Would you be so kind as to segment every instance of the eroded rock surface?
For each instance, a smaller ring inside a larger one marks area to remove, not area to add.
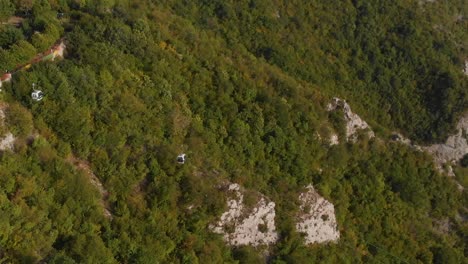
[[[462,157],[468,153],[468,111],[459,121],[457,125],[457,132],[453,135],[449,136],[444,144],[436,144],[422,148],[433,156],[435,162],[441,169],[445,163],[453,164],[458,162]],[[453,171],[451,174],[453,175]]]
[[[272,244],[276,242],[278,238],[275,226],[275,203],[267,200],[263,195],[253,208],[247,208],[244,203],[244,196],[243,191],[238,184],[233,183],[228,186],[227,192],[232,197],[227,201],[228,209],[221,217],[219,221],[208,227],[214,232],[223,235],[225,241],[229,244],[234,246],[247,245],[255,246]]]
[[[408,146],[414,146],[411,140],[405,137],[399,133],[396,132],[392,134],[391,140],[397,142],[401,143]]]
[[[463,71],[466,76],[468,76],[468,60],[465,61],[465,66],[464,71]]]
[[[340,234],[337,228],[335,213],[333,204],[326,200],[317,193],[312,185],[309,185],[306,192],[302,193],[299,197],[300,205],[300,211],[298,223],[296,225],[297,231],[306,234],[305,241],[306,244],[332,242],[336,241],[340,238]]]
[[[369,138],[376,137],[374,133],[371,129],[369,125],[356,114],[352,112],[351,108],[348,103],[344,100],[334,97],[332,102],[327,105],[327,111],[334,111],[339,109],[343,111],[346,124],[346,137],[348,141],[355,142],[357,139],[357,132],[360,130],[368,130],[367,134]]]
[[[330,146],[337,145],[339,144],[339,140],[338,135],[333,133],[333,135],[332,133],[329,139],[329,144]]]
[[[8,150],[13,150],[14,146],[15,138],[9,131],[4,138],[0,138],[0,149],[1,151]]]
[[[0,134],[0,151],[11,150],[13,150],[14,146],[14,143],[16,139],[12,133],[8,132],[7,131],[4,135]],[[0,128],[4,128],[5,126],[5,110],[7,107],[6,105],[0,102]]]
[[[444,144],[436,144],[428,146],[421,146],[414,144],[408,139],[396,132],[392,137],[393,140],[409,146],[420,151],[425,151],[431,154],[433,157],[437,167],[441,172],[445,172],[450,176],[454,176],[452,165],[456,163],[468,153],[468,111],[459,121],[457,125],[457,132],[453,135],[449,136]],[[354,142],[357,140],[356,133],[360,130],[368,130],[369,139],[375,137],[374,133],[366,122],[360,118],[357,114],[353,113],[348,103],[344,100],[335,97],[327,106],[327,111],[333,111],[341,109],[343,111],[346,124],[346,136],[348,141]],[[446,172],[444,169],[444,165],[448,165]]]
[[[426,146],[420,146],[412,143],[412,141],[397,133],[392,134],[392,140],[410,146],[417,150],[429,152],[433,158],[437,168],[440,172],[444,172],[451,176],[455,176],[453,170],[452,166],[461,160],[464,155],[468,154],[468,111],[462,117],[457,124],[456,129],[456,133],[448,137],[445,143]],[[447,166],[447,170],[443,169],[446,164]]]

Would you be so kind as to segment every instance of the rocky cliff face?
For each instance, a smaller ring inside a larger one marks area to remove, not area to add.
[[[3,134],[0,134],[0,151],[11,150],[13,150],[14,146],[14,143],[16,139],[12,133],[7,131],[7,132]],[[0,104],[0,126],[1,130],[0,131],[3,131],[5,127],[5,111],[7,107],[5,104]]]
[[[465,66],[464,71],[463,71],[466,76],[468,76],[468,60],[465,61]]]
[[[411,141],[400,134],[396,133],[392,136],[393,140],[412,147],[420,151],[425,151],[431,154],[433,157],[437,167],[440,171],[444,171],[444,165],[448,164],[448,171],[446,171],[449,176],[454,176],[451,166],[459,161],[462,157],[468,153],[468,111],[459,121],[457,125],[457,129],[455,134],[448,137],[445,143],[441,144],[436,144],[428,146],[420,146],[412,143]],[[327,111],[333,111],[342,110],[343,112],[346,123],[346,136],[348,141],[353,142],[357,141],[356,133],[360,130],[368,130],[367,134],[370,139],[376,136],[369,125],[356,114],[352,112],[351,108],[345,100],[335,97],[327,106]],[[330,142],[337,142],[336,138],[331,138]]]
[[[436,144],[429,146],[421,147],[426,151],[432,155],[439,169],[442,169],[444,164],[452,165],[458,162],[464,155],[468,154],[468,111],[459,121],[456,128],[457,128],[456,133],[453,135],[449,136],[444,144]],[[449,169],[448,175],[453,176],[453,172]]]
[[[9,131],[4,137],[0,138],[0,150],[2,151],[9,150],[13,150],[14,146],[15,138]]]
[[[393,141],[399,142],[420,151],[426,151],[433,157],[436,167],[440,172],[445,173],[450,176],[455,176],[453,172],[452,165],[454,165],[468,153],[468,111],[462,117],[457,124],[456,129],[456,133],[448,137],[445,143],[425,146],[416,145],[410,140],[398,133],[394,133],[392,137]],[[447,166],[447,170],[443,169],[446,164]]]
[[[244,190],[237,184],[233,183],[228,186],[227,191],[230,198],[227,202],[228,210],[222,214],[219,221],[209,227],[211,231],[223,235],[225,241],[230,245],[234,246],[249,245],[254,246],[274,244],[278,240],[278,236],[275,226],[275,202],[269,202],[267,198],[260,194],[260,198],[253,208],[247,208],[244,202]],[[333,242],[338,240],[340,237],[335,216],[334,205],[319,195],[315,190],[312,185],[308,185],[306,191],[300,194],[299,199],[300,206],[297,218],[296,228],[298,232],[305,233],[305,244]]]
[[[247,245],[255,246],[272,244],[276,242],[278,238],[275,225],[275,202],[269,202],[263,195],[253,208],[247,208],[244,203],[244,192],[238,184],[233,183],[228,186],[228,193],[231,198],[227,201],[228,209],[221,217],[219,221],[209,227],[214,232],[223,235],[225,241],[229,244],[234,246]]]
[[[307,244],[331,242],[336,241],[340,238],[340,234],[337,228],[335,213],[333,204],[326,200],[317,193],[312,185],[309,185],[306,192],[299,195],[300,207],[300,212],[298,217],[298,221],[296,225],[298,232],[305,233],[305,243]]]
[[[355,142],[357,139],[357,132],[360,130],[367,130],[367,134],[370,139],[376,136],[368,124],[352,111],[350,106],[345,100],[334,97],[332,102],[327,105],[327,111],[334,111],[339,110],[343,111],[345,122],[346,120],[346,137],[347,141]]]

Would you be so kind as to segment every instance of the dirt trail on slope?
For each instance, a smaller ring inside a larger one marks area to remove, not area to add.
[[[97,177],[93,172],[90,167],[89,163],[86,161],[79,159],[72,155],[72,156],[67,159],[68,162],[78,169],[84,172],[86,176],[88,176],[90,183],[97,188],[101,196],[100,203],[104,212],[103,212],[105,217],[109,219],[112,219],[112,215],[110,210],[110,206],[108,201],[109,193],[104,187],[100,180]]]
[[[112,215],[110,211],[110,207],[108,201],[107,201],[109,194],[95,174],[92,171],[88,162],[77,158],[73,155],[66,160],[79,170],[83,171],[88,177],[91,184],[97,188],[100,194],[101,198],[100,202],[103,209],[104,216],[109,219],[112,219]],[[7,80],[3,75],[0,79],[0,88],[2,82],[8,81],[11,79],[11,75],[19,71],[29,69],[32,64],[38,63],[47,60],[53,60],[58,57],[63,57],[66,46],[64,42],[64,38],[61,38],[46,52],[36,54],[36,56],[27,63],[23,65],[17,66],[9,75]],[[0,150],[12,149],[15,139],[11,133],[7,133],[6,137],[2,139],[0,134]],[[0,101],[0,126],[4,126],[4,121],[5,115],[4,111],[7,107],[6,103]]]

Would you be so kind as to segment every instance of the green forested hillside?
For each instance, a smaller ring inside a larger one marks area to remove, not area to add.
[[[4,22],[0,27],[0,68],[12,70],[50,47],[63,36],[67,47],[64,60],[39,63],[14,74],[12,81],[2,85],[0,106],[6,105],[5,121],[0,132],[10,131],[17,137],[13,151],[1,151],[0,159],[0,263],[260,263],[268,261],[272,263],[463,263],[467,258],[466,192],[458,191],[453,181],[436,171],[429,155],[401,145],[363,137],[355,144],[345,143],[342,117],[324,109],[332,96],[344,97],[383,139],[395,128],[421,143],[443,140],[467,106],[466,78],[462,72],[466,51],[466,18],[456,18],[467,11],[463,1],[444,1],[422,4],[417,1],[237,1],[139,1],[113,0],[85,1],[18,1],[0,0],[0,21],[6,21],[14,15],[24,18],[19,28]],[[220,216],[226,206],[226,196],[216,186],[227,180],[263,193],[277,204],[276,221],[281,240],[271,248],[229,247],[206,227]],[[298,192],[311,182],[335,206],[341,238],[336,244],[306,246],[294,227]],[[103,184],[108,193],[104,201],[84,170],[73,164],[74,158],[83,161]],[[341,144],[332,147],[318,137],[326,138],[332,129],[343,139]],[[31,101],[30,94],[34,82],[46,94],[41,102]],[[181,152],[187,153],[187,164],[178,165],[174,159]],[[449,218],[449,231],[440,231],[439,223]],[[108,208],[113,217],[103,215],[103,206]]]
[[[413,0],[372,2],[356,1],[272,1],[194,1],[190,4],[181,4],[177,1],[169,1],[173,11],[203,28],[215,31],[230,45],[244,47],[255,56],[263,58],[294,77],[320,86],[327,95],[340,95],[348,98],[362,109],[368,118],[386,126],[402,129],[411,138],[421,141],[441,141],[467,105],[467,84],[462,72],[468,44],[466,35],[467,21],[463,16],[468,10],[465,1],[435,1],[439,3],[425,3]]]

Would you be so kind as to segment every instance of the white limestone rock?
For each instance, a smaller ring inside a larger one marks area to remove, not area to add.
[[[445,143],[441,144],[435,144],[427,146],[422,146],[415,144],[410,140],[398,133],[394,133],[392,136],[392,140],[409,146],[419,151],[425,151],[433,157],[436,167],[441,173],[445,173],[449,176],[455,176],[452,166],[458,162],[468,153],[468,111],[462,117],[457,124],[456,129],[456,133],[448,137]],[[463,188],[458,182],[457,184],[459,189],[462,190]],[[448,167],[445,170],[444,167]]]
[[[339,140],[338,135],[333,133],[333,134],[330,135],[329,144],[330,146],[337,145],[339,144]]]
[[[16,139],[12,133],[8,132],[6,134],[2,135],[0,135],[0,151],[11,150],[13,150],[14,146],[14,143]],[[4,104],[0,105],[0,125],[1,127],[5,126],[5,120],[4,122],[5,117],[5,113],[6,105],[2,105]]]
[[[216,233],[223,235],[225,241],[232,246],[249,245],[254,246],[274,244],[277,241],[278,237],[275,226],[275,203],[269,201],[264,197],[262,196],[253,209],[246,208],[244,204],[244,198],[243,191],[237,183],[229,184],[228,191],[233,197],[227,201],[228,209],[225,213],[223,213],[218,222],[209,226],[210,230]]]
[[[392,141],[401,143],[408,146],[413,146],[412,141],[410,139],[406,138],[401,134],[396,132],[395,131],[392,135]]]
[[[466,76],[468,76],[468,60],[465,61],[465,66],[464,71],[463,71]]]
[[[333,204],[326,200],[317,193],[312,185],[309,185],[306,192],[300,194],[299,198],[300,204],[300,211],[296,228],[298,232],[305,233],[305,243],[308,244],[318,243],[335,242],[341,237],[338,229],[337,231],[337,226],[334,208]]]
[[[9,150],[13,150],[14,146],[15,138],[12,133],[8,132],[5,137],[1,138],[0,139],[0,150],[2,151]]]
[[[356,142],[357,138],[356,133],[360,130],[368,130],[367,134],[369,138],[376,137],[374,133],[371,129],[369,125],[356,114],[352,112],[351,108],[348,103],[344,100],[334,97],[332,102],[327,105],[327,111],[334,111],[340,108],[343,112],[346,123],[346,135],[347,141]]]
[[[444,144],[436,144],[425,147],[422,148],[432,155],[439,169],[442,169],[444,164],[449,164],[449,166],[458,162],[464,155],[468,154],[468,111],[459,121],[456,127],[457,131],[454,135],[449,136]],[[449,175],[453,176],[453,171],[451,174],[451,168],[449,168]]]

